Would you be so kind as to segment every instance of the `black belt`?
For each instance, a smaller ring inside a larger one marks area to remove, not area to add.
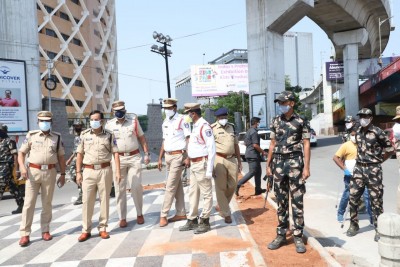
[[[302,152],[297,151],[295,152],[287,153],[283,154],[277,153],[279,154],[275,153],[274,152],[273,157],[276,159],[283,160],[296,158],[296,157],[304,155],[302,153]]]
[[[379,165],[382,163],[368,163],[356,162],[356,165],[363,166],[361,167],[366,167]]]

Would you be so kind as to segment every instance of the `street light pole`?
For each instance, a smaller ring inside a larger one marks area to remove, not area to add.
[[[167,82],[168,98],[171,98],[171,94],[170,83],[169,74],[168,57],[170,57],[172,53],[172,51],[166,48],[171,45],[172,38],[168,35],[165,36],[161,33],[157,33],[155,30],[153,33],[153,37],[157,42],[162,44],[162,46],[152,45],[151,48],[151,52],[157,53],[161,55],[165,58],[166,70]]]
[[[381,36],[381,25],[385,22],[392,18],[393,16],[387,18],[384,20],[382,22],[380,16],[378,19],[379,23],[378,25],[379,27],[378,26],[379,42],[379,53],[378,66],[379,64],[382,68],[382,53]]]

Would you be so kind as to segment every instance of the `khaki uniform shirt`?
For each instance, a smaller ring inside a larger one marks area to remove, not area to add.
[[[107,122],[106,127],[105,125],[106,130],[110,131],[115,136],[116,142],[118,148],[118,152],[122,153],[126,153],[131,152],[139,148],[139,143],[138,138],[144,134],[138,119],[136,115],[132,118],[126,116],[124,121],[121,123],[115,118]]]
[[[111,161],[113,152],[118,152],[115,136],[114,138],[113,134],[103,129],[103,131],[96,135],[91,128],[83,131],[80,138],[80,144],[78,145],[77,152],[83,154],[83,164],[88,165],[97,165],[103,163],[107,163]]]
[[[213,130],[213,134],[215,139],[216,148],[216,152],[224,154],[228,156],[234,156],[235,154],[235,144],[238,144],[238,140],[236,136],[235,135],[235,130],[233,124],[228,123],[224,126],[223,126],[217,122],[216,122],[211,125],[211,126]]]
[[[30,163],[42,165],[55,164],[58,162],[58,156],[61,156],[65,154],[64,148],[60,134],[55,132],[51,131],[46,136],[41,130],[37,130],[28,132],[24,141],[21,146],[19,151],[25,154],[28,154],[28,160]],[[58,145],[58,152],[57,149],[57,143]]]

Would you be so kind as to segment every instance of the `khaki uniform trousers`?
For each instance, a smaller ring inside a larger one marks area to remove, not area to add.
[[[211,211],[213,202],[212,187],[212,182],[210,178],[206,178],[207,161],[208,160],[204,159],[198,162],[192,162],[190,169],[190,182],[189,195],[190,209],[188,219],[192,220],[198,217],[198,207],[199,205],[200,193],[203,197],[203,206],[202,211],[201,218],[209,218]]]
[[[223,218],[231,215],[229,204],[232,198],[237,185],[238,170],[237,161],[234,157],[226,159],[217,155],[215,159],[214,166],[214,171],[216,176],[215,181],[215,188],[217,200],[220,210],[220,214]]]
[[[175,205],[176,215],[181,216],[186,215],[183,187],[181,179],[182,173],[184,167],[182,166],[184,158],[183,154],[169,155],[165,153],[166,166],[167,164],[168,177],[166,183],[166,188],[164,197],[164,201],[162,207],[160,217],[167,217],[175,197],[176,200]]]
[[[120,156],[120,164],[121,180],[119,184],[114,180],[115,193],[116,193],[117,210],[120,220],[126,219],[127,215],[127,182],[131,187],[131,196],[133,200],[137,212],[137,216],[143,215],[142,211],[143,205],[143,194],[141,164],[142,159],[140,154],[129,156]],[[112,161],[114,171],[115,169],[115,161]]]
[[[100,203],[100,213],[98,229],[100,231],[106,231],[106,227],[108,226],[109,212],[109,203],[110,195],[112,184],[112,171],[110,167],[100,169],[96,170],[87,168],[85,168],[83,172],[82,193],[83,191],[82,200],[82,233],[90,233],[92,229],[92,218],[96,199],[96,195],[98,192]]]
[[[55,168],[48,170],[41,170],[34,168],[28,168],[28,175],[29,179],[26,181],[25,188],[25,199],[22,214],[20,229],[20,236],[29,236],[31,233],[31,227],[33,220],[34,212],[37,198],[39,190],[41,191],[42,213],[41,211],[41,232],[50,232],[49,228],[52,217],[52,202],[55,185],[56,177],[57,173]]]

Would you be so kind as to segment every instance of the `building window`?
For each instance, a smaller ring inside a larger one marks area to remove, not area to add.
[[[77,25],[78,23],[79,25],[79,22],[80,20],[76,18],[74,18],[74,19]]]
[[[95,54],[98,55],[100,51],[100,49],[99,48],[95,48]]]
[[[77,63],[78,66],[82,65],[82,60],[75,59]]]
[[[79,0],[71,0],[71,2],[76,3],[74,4],[80,5]]]
[[[96,66],[96,71],[97,73],[102,74],[102,72],[101,68],[97,67]]]
[[[98,37],[102,37],[100,35],[100,32],[98,30],[94,29],[94,35]]]
[[[60,11],[59,15],[60,17],[61,18],[65,20],[70,21],[69,16],[65,13]]]
[[[38,10],[41,10],[39,5],[37,3],[36,5]]]
[[[47,51],[47,54],[50,59],[54,59],[57,55],[56,53],[49,51]]]
[[[61,59],[64,63],[71,63],[70,57],[68,56],[63,55],[62,54]]]
[[[44,5],[44,6],[46,10],[49,14],[53,12],[54,10],[54,9],[46,5]]]
[[[78,80],[75,80],[74,85],[76,86],[83,87],[83,85],[82,81]]]
[[[71,81],[72,79],[71,78],[63,77],[62,78],[66,85],[67,84],[68,85]]]
[[[82,44],[80,40],[76,38],[73,38],[72,41],[72,43],[76,45],[81,46]]]
[[[63,33],[61,33],[62,36],[65,41],[69,39],[70,36]]]
[[[57,38],[57,36],[54,30],[46,28],[46,35],[51,36]]]

